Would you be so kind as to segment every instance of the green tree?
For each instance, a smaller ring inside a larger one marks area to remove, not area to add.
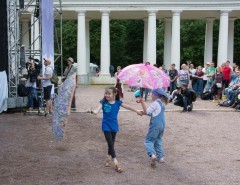
[[[181,42],[180,40],[181,46],[181,63],[186,63],[186,61],[191,60],[195,65],[203,65],[204,61],[203,63],[204,58],[203,56],[204,50],[204,46],[205,40],[204,36],[205,32],[205,22],[201,20],[183,20],[181,23]]]
[[[129,64],[139,63],[143,62],[143,47],[144,29],[144,22],[141,20],[128,20],[127,22],[126,20],[127,27],[126,32],[127,30],[126,50],[127,58],[125,64],[124,64],[125,66]]]
[[[156,32],[157,36],[157,49],[156,53],[157,57],[157,61],[156,62],[158,66],[161,66],[163,64],[164,52],[164,22],[159,20],[157,22]]]
[[[117,65],[126,66],[130,64],[143,62],[143,49],[144,27],[144,22],[141,20],[112,20],[110,23],[110,33],[111,63],[116,67]],[[182,20],[181,23],[181,59],[181,63],[191,60],[196,65],[203,65],[204,61],[205,28],[206,24],[204,20]],[[62,37],[63,43],[63,61],[70,56],[77,60],[77,21],[73,20],[67,21],[63,21],[63,33]],[[101,20],[90,20],[90,61],[99,65],[100,63],[101,37]],[[156,35],[157,33],[157,64],[160,65],[163,63],[164,46],[164,22],[157,20]],[[235,23],[234,52],[234,61],[240,63],[240,20],[236,20]],[[219,20],[215,20],[213,28],[213,60],[216,65],[217,59],[219,27]],[[56,28],[57,35],[60,37],[60,28]],[[60,65],[60,60],[56,62],[59,67]],[[57,44],[55,44],[55,48],[57,49]],[[59,24],[58,20],[55,24]]]
[[[110,40],[111,64],[116,67],[116,66],[120,65],[121,67],[126,60],[127,57],[126,50],[127,41],[126,43],[127,36],[126,33],[127,33],[126,28],[126,23],[125,21],[121,21],[115,20],[110,22]]]
[[[90,30],[90,61],[93,63],[97,63],[95,64],[100,65],[100,56],[101,40],[101,21],[99,20],[92,20],[91,19],[89,28]]]
[[[240,20],[235,20],[234,35],[235,33],[234,40],[234,62],[236,62],[239,66],[240,64]]]
[[[55,39],[54,43],[55,51],[57,51],[60,53],[59,45],[60,41],[62,39],[62,50],[63,67],[67,66],[66,62],[65,62],[68,57],[70,57],[74,58],[75,62],[77,59],[77,21],[73,20],[64,20],[62,24],[62,38],[61,37],[60,31],[61,25],[60,26],[60,21],[55,21]],[[58,74],[60,74],[61,58],[59,58],[56,62],[55,64],[58,68]]]

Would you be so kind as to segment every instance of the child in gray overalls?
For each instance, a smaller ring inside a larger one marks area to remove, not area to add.
[[[159,89],[153,89],[152,92],[152,100],[154,101],[147,109],[143,99],[139,99],[143,109],[143,114],[151,116],[148,133],[145,140],[145,145],[147,153],[151,159],[151,166],[154,167],[156,166],[156,162],[158,161],[160,162],[164,162],[164,158],[163,157],[164,155],[162,147],[162,137],[164,132],[165,124],[165,115],[164,117],[165,106],[168,102],[169,96],[162,88],[157,88]]]

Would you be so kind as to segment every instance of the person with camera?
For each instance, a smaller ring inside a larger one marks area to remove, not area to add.
[[[176,89],[178,74],[178,72],[175,68],[175,64],[171,64],[169,72],[170,82],[170,94],[174,93],[172,92]]]
[[[192,111],[193,107],[192,100],[192,94],[188,88],[188,85],[186,83],[182,83],[181,85],[180,92],[177,92],[177,94],[176,98],[174,102],[174,105],[183,107],[183,111],[181,112],[187,112],[188,110],[188,112]]]
[[[50,59],[44,59],[44,62],[45,68],[43,76],[39,75],[37,78],[37,79],[42,81],[43,90],[44,94],[44,99],[46,102],[45,112],[45,116],[47,116],[52,110],[52,103],[51,96],[52,84],[50,80],[51,79],[53,74],[53,70],[50,66],[51,62]]]
[[[26,85],[25,85],[28,91],[28,106],[30,111],[33,110],[34,106],[34,97],[37,101],[38,99],[36,87],[38,86],[36,86],[37,78],[37,70],[35,68],[35,63],[32,59],[31,61],[28,61],[26,66],[28,74],[27,78]]]

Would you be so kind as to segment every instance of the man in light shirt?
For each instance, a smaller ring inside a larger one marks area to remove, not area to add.
[[[208,70],[207,68],[205,75],[206,73],[207,79],[207,83],[205,89],[206,92],[209,91],[213,84],[213,77],[216,71],[216,68],[214,67],[214,63],[211,63],[209,68],[208,66]]]
[[[44,62],[45,68],[43,76],[38,76],[37,78],[42,81],[42,84],[44,92],[44,99],[46,102],[45,112],[45,116],[47,116],[52,110],[52,105],[51,94],[52,84],[50,80],[52,78],[53,70],[50,66],[51,62],[50,59],[44,59]]]

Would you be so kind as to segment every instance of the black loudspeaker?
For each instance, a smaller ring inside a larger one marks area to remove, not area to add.
[[[19,3],[20,9],[24,9],[24,0],[19,0]]]
[[[26,64],[26,57],[25,50],[25,46],[23,46],[25,45],[21,46],[20,51],[20,64],[21,68],[25,68]]]
[[[6,71],[7,74],[8,72],[8,32],[7,19],[8,21],[7,14],[7,2],[9,1],[4,0],[0,0],[0,54],[1,58],[0,65],[0,71]]]

